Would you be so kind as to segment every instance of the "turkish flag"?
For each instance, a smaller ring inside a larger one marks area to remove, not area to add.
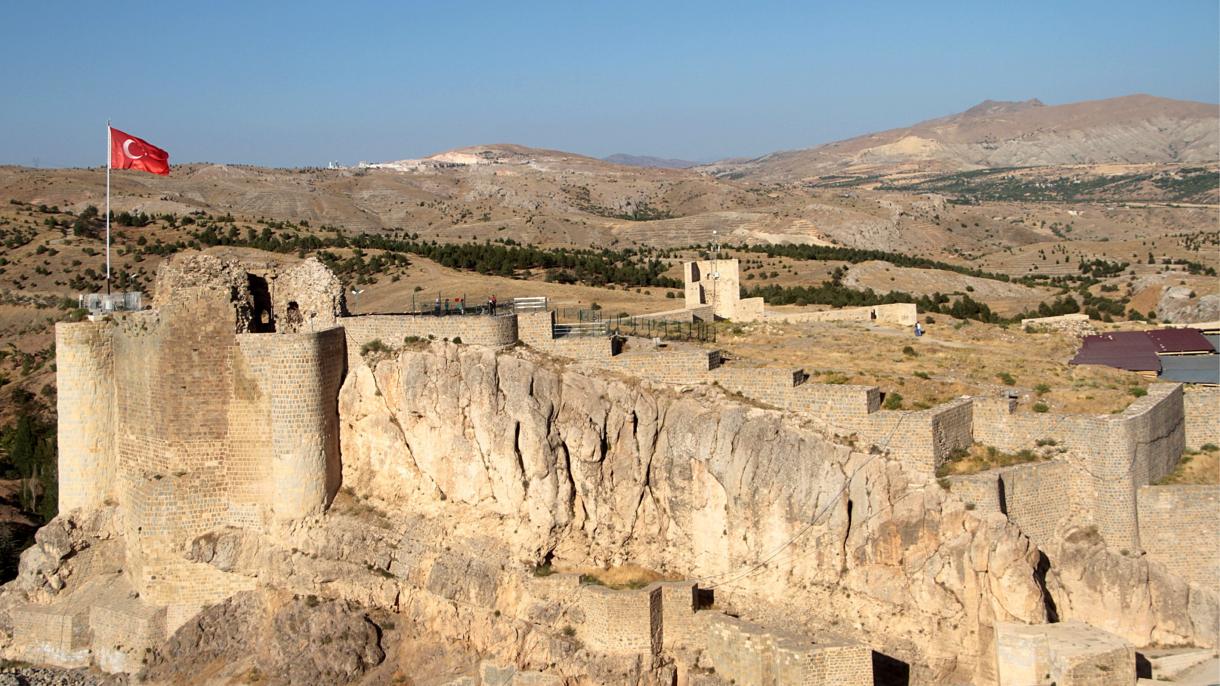
[[[153,145],[144,140],[111,127],[110,132],[110,164],[113,169],[136,169],[159,175],[169,175],[170,171],[168,152]]]

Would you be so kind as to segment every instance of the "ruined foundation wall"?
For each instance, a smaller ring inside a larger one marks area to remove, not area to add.
[[[861,307],[849,307],[813,312],[771,313],[769,318],[792,322],[865,322],[874,321],[913,327],[917,320],[917,306],[911,302]]]

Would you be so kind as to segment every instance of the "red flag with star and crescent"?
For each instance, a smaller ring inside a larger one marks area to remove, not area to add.
[[[111,167],[115,169],[135,169],[159,175],[169,175],[170,169],[168,152],[151,144],[144,140],[111,127],[110,132],[110,157]]]

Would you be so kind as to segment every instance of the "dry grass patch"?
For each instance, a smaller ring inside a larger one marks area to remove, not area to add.
[[[561,571],[579,574],[583,583],[601,585],[615,590],[643,588],[654,582],[681,580],[680,576],[666,574],[630,563],[622,565],[612,566],[606,568],[588,567],[578,567]]]
[[[1039,440],[1036,447],[1008,453],[994,447],[975,443],[966,451],[960,451],[950,455],[937,471],[937,476],[942,477],[975,474],[993,469],[1048,460],[1064,452],[1052,439]]]
[[[1174,471],[1157,483],[1163,485],[1213,485],[1220,484],[1220,447],[1213,444],[1206,444],[1199,450],[1187,450],[1180,459]]]

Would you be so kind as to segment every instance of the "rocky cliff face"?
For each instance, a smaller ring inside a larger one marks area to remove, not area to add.
[[[733,402],[706,388],[679,393],[557,365],[526,352],[506,354],[460,346],[438,346],[351,369],[340,396],[344,489],[396,518],[406,516],[449,522],[455,535],[494,536],[513,559],[526,564],[548,559],[569,565],[637,564],[700,581],[743,616],[863,638],[876,648],[910,662],[928,679],[988,677],[990,628],[995,621],[1045,622],[1044,593],[1036,570],[1040,554],[1003,516],[974,514],[935,483],[916,482],[893,460],[832,443],[778,413]]]

